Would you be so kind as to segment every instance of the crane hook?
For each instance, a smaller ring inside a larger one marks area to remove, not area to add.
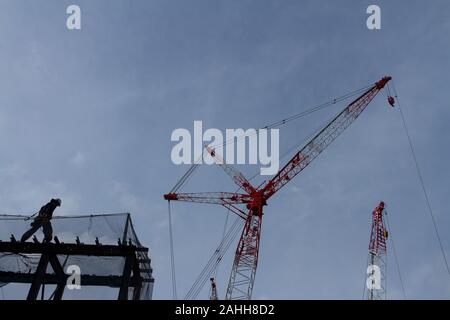
[[[390,107],[394,107],[395,103],[395,101],[394,97],[390,96],[388,96],[388,103],[392,106]]]

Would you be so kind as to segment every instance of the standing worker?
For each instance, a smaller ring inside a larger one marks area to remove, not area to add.
[[[61,205],[61,199],[51,199],[47,204],[41,207],[37,216],[31,224],[31,229],[24,233],[21,239],[21,242],[25,242],[42,226],[44,237],[43,243],[49,243],[52,239],[52,232],[53,234],[52,226],[50,221],[52,218],[54,210]]]

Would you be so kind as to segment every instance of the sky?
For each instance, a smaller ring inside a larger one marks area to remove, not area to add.
[[[449,105],[450,5],[449,1],[374,1],[168,0],[100,0],[42,1],[0,0],[0,212],[32,214],[52,197],[61,197],[63,204],[57,214],[130,212],[141,242],[149,247],[155,276],[154,299],[172,299],[167,204],[161,196],[172,188],[189,166],[175,166],[170,159],[172,131],[178,128],[193,129],[194,120],[202,120],[205,128],[258,128],[374,82],[386,75],[393,76],[446,253],[450,260],[450,219],[446,203],[450,182],[449,164],[450,110]],[[372,211],[381,199],[385,201],[407,299],[450,299],[450,283],[404,131],[398,107],[390,108],[383,91],[354,123],[307,168],[270,200],[264,214],[259,262],[253,294],[254,299],[361,299],[364,286]],[[186,294],[221,239],[227,211],[214,205],[172,203],[178,298]],[[301,142],[346,105],[336,105],[280,128],[280,154]],[[219,168],[201,167],[182,191],[235,191],[235,186]],[[389,242],[387,289],[389,299],[404,298],[391,246]],[[224,296],[232,262],[233,245],[218,270],[219,298]],[[73,3],[81,7],[81,30],[66,29],[66,8]],[[368,30],[366,8],[373,3],[381,7],[381,30]],[[240,165],[236,167],[249,177],[258,168]],[[208,299],[207,289],[198,298]]]

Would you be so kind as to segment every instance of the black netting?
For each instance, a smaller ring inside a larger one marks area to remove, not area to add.
[[[97,238],[102,245],[116,245],[125,241],[138,247],[142,247],[137,237],[129,213],[117,214],[90,215],[80,216],[55,216],[51,221],[54,236],[58,238],[60,242],[75,244],[77,237],[81,243],[94,244]],[[75,256],[58,255],[58,259],[63,267],[71,265],[79,266],[83,275],[108,276],[121,276],[124,270],[125,258],[119,257]],[[15,254],[0,252],[0,271],[20,273],[35,273],[41,254]],[[19,242],[22,234],[28,230],[33,219],[27,220],[27,216],[17,215],[0,215],[0,241],[11,241],[11,235]],[[144,278],[140,295],[140,299],[150,299],[152,295],[153,283],[149,256],[144,252],[138,252],[139,268],[146,271],[140,274]],[[34,234],[41,243],[44,237],[41,228]],[[129,288],[129,299],[133,297],[133,288]],[[53,268],[49,267],[46,273],[53,273]],[[0,288],[7,284],[0,282]]]

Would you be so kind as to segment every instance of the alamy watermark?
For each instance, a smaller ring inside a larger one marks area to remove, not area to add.
[[[66,13],[69,15],[66,20],[66,25],[67,29],[72,30],[80,30],[81,28],[81,8],[77,5],[69,5],[66,10]]]
[[[377,5],[371,5],[367,7],[366,13],[371,15],[367,18],[366,22],[367,28],[370,30],[380,30],[381,28],[381,8]]]
[[[66,282],[66,287],[70,290],[76,289],[77,290],[81,289],[81,268],[77,265],[69,265],[66,270],[66,273],[69,275]]]
[[[66,20],[66,25],[67,29],[72,30],[81,30],[81,10],[80,6],[75,4],[70,4],[66,9],[66,13],[68,16]],[[366,20],[366,25],[369,30],[381,30],[381,9],[379,5],[372,4],[367,7],[366,12],[369,15]]]
[[[366,282],[367,289],[372,290],[380,290],[381,288],[381,271],[379,266],[375,265],[369,265],[367,269],[367,274],[368,276]]]
[[[201,164],[257,164],[261,165],[260,172],[261,175],[272,175],[277,173],[279,168],[279,129],[226,129],[224,135],[220,129],[210,128],[203,132],[203,125],[202,121],[194,121],[193,134],[187,129],[183,128],[176,129],[171,133],[171,142],[179,142],[172,148],[171,155],[171,160],[175,165],[196,163]],[[205,152],[205,144],[217,155],[213,158],[208,152]]]

